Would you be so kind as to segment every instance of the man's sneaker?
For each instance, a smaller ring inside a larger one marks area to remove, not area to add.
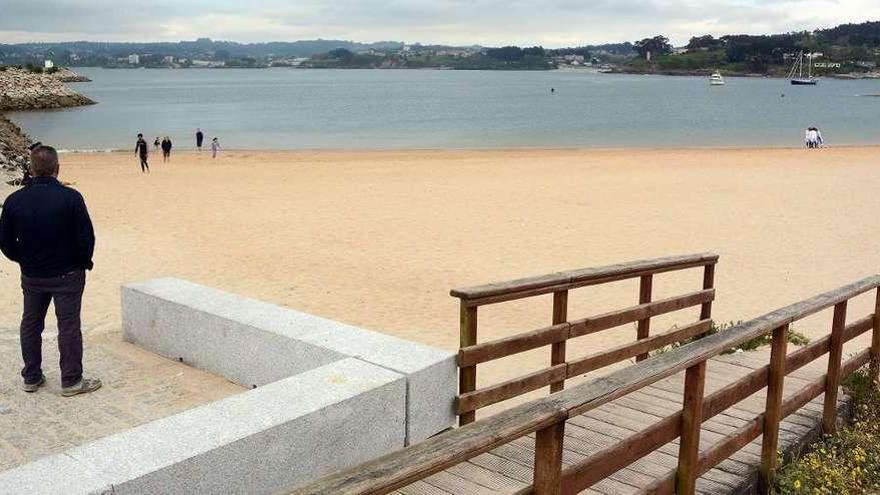
[[[98,389],[103,385],[100,379],[92,378],[83,378],[76,384],[72,386],[62,388],[62,395],[66,397],[70,397],[81,394],[92,392]]]
[[[26,382],[22,382],[22,390],[26,392],[31,393],[35,392],[46,383],[46,378],[42,374],[38,381],[31,383]]]

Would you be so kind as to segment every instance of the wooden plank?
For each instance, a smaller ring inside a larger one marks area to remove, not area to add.
[[[568,363],[568,374],[569,378],[590,372],[615,363],[646,353],[651,350],[657,349],[675,342],[678,342],[703,333],[709,330],[712,324],[712,320],[702,320],[677,329],[632,343],[621,345],[604,352],[594,354],[573,360]]]
[[[709,264],[704,267],[703,286],[703,290],[714,288],[715,264]],[[700,320],[711,319],[712,301],[706,301],[701,307]]]
[[[567,364],[561,364],[523,376],[465,394],[460,395],[456,401],[457,412],[461,415],[474,410],[512,398],[548,385],[553,382],[566,379],[567,373]]]
[[[552,324],[557,325],[567,323],[568,291],[554,291],[553,302]],[[566,362],[566,341],[562,340],[553,344],[551,350],[551,366],[562,364]],[[551,393],[558,392],[564,388],[564,378],[563,380],[551,383],[550,390]],[[566,338],[568,338],[568,329],[566,332]]]
[[[706,377],[706,363],[704,361],[688,368],[686,372],[682,415],[678,469],[676,476],[676,492],[680,495],[694,495],[697,476],[697,465],[699,453],[703,403]]]
[[[639,304],[645,304],[651,302],[652,298],[653,275],[645,275],[640,278],[640,283]],[[649,338],[650,334],[650,317],[638,320],[637,329],[637,340],[641,340]],[[648,352],[640,353],[636,358],[637,362],[645,360],[649,357]]]
[[[781,419],[781,409],[786,371],[787,333],[790,325],[786,325],[773,330],[765,412],[765,416],[762,429],[763,436],[762,443],[762,460],[759,481],[759,490],[763,493],[770,493],[774,472],[776,468],[779,437],[779,426]]]
[[[475,464],[469,461],[457,465],[449,467],[446,471],[472,481],[494,492],[511,492],[524,487],[525,483],[507,476],[501,473],[490,470]]]
[[[521,333],[507,337],[459,349],[458,363],[460,367],[467,367],[512,355],[559,342],[564,342],[568,337],[570,324],[565,323]]]
[[[709,289],[638,305],[627,308],[606,313],[596,316],[570,322],[570,338],[581,336],[620,326],[640,320],[680,310],[685,308],[702,304],[713,299],[715,295],[714,289]]]
[[[403,495],[455,495],[420,480],[400,489],[398,492]]]
[[[680,431],[681,423],[676,421],[678,417],[658,422],[636,435],[605,449],[593,456],[580,463],[567,468],[563,472],[563,494],[575,494],[624,467],[654,450],[669,442],[671,438],[677,437]]]
[[[460,306],[460,348],[464,348],[474,346],[477,342],[477,308],[462,303]],[[471,366],[463,367],[459,370],[459,395],[470,393],[476,389],[476,381],[477,369],[475,364]],[[476,414],[474,410],[469,410],[459,415],[459,426],[463,426],[470,423],[474,422],[476,418]]]
[[[678,256],[636,261],[626,263],[568,271],[533,277],[452,290],[449,294],[473,305],[483,305],[587,286],[600,284],[637,277],[717,263],[719,257],[711,252],[692,255]]]
[[[565,422],[561,421],[538,431],[536,437],[534,460],[534,495],[561,495],[561,477],[563,442],[565,429]]]
[[[829,353],[827,378],[824,403],[823,424],[823,430],[827,435],[836,433],[837,413],[837,401],[838,389],[841,379],[841,374],[843,339],[847,307],[847,300],[835,304]]]

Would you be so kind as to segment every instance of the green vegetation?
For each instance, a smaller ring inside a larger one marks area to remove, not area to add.
[[[693,37],[683,51],[674,52],[665,37],[659,36],[642,40],[634,44],[639,56],[629,62],[628,67],[631,71],[642,72],[690,73],[720,70],[730,73],[786,74],[793,61],[792,57],[801,52],[816,54],[813,73],[820,74],[863,72],[876,68],[880,63],[880,22],[868,22],[860,24],[847,24],[830,29],[761,36],[743,35],[729,35],[716,38],[711,35]],[[647,56],[649,50],[652,54],[649,61]]]
[[[877,384],[872,382],[867,371],[863,368],[850,376],[844,383],[845,390],[854,397],[855,415],[853,424],[840,429],[836,435],[826,436],[819,442],[811,446],[808,453],[781,468],[777,474],[774,493],[785,494],[860,494],[880,492],[880,395]]]
[[[658,355],[717,333],[722,332],[742,323],[742,320],[734,322],[732,321],[725,323],[718,324],[714,323],[709,331],[704,334],[700,335],[663,347],[652,352],[652,355]],[[725,351],[725,354],[731,354],[739,350],[746,351],[752,351],[762,347],[768,345],[772,342],[772,334],[768,333],[748,341],[736,348]],[[786,335],[788,343],[800,346],[810,343],[809,338],[790,327]]]

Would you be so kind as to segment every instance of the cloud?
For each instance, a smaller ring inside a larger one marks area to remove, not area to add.
[[[396,40],[410,42],[499,45],[505,44],[557,46],[622,41],[662,34],[683,45],[689,37],[702,34],[757,34],[809,30],[844,23],[880,19],[880,2],[874,0],[594,0],[451,0],[269,0],[246,2],[235,0],[210,0],[136,2],[128,0],[0,0],[0,42],[79,40],[110,41],[172,41],[201,37],[248,42],[325,38],[350,39],[360,41]]]

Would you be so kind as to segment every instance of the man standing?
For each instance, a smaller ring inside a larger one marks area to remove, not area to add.
[[[23,379],[22,390],[35,393],[46,382],[42,369],[42,333],[49,304],[54,300],[58,329],[58,345],[60,356],[62,395],[69,397],[97,390],[102,385],[99,379],[82,378],[82,363],[83,349],[80,317],[86,270],[91,270],[95,239],[92,224],[82,196],[76,191],[62,185],[57,179],[59,164],[57,150],[48,146],[39,146],[31,151],[32,186],[17,191],[8,197],[0,215],[0,249],[5,256],[20,265],[23,296],[23,314],[20,329],[21,348],[24,365],[21,374]]]
[[[204,138],[204,135],[200,128],[196,128],[196,144],[198,151],[201,151],[202,146]]]
[[[148,157],[148,146],[146,142],[143,137],[143,134],[139,133],[137,136],[137,139],[135,153],[139,156],[142,172],[149,172],[149,166],[147,161]]]

